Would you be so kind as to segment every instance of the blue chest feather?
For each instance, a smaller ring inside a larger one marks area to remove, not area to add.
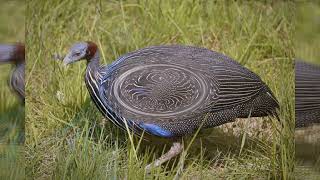
[[[169,138],[173,136],[173,134],[169,131],[160,127],[160,126],[154,124],[142,123],[138,125],[146,131],[154,135],[162,137]]]

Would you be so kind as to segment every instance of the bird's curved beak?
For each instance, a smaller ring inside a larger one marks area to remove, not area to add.
[[[68,54],[64,57],[63,62],[64,66],[66,66],[71,63],[72,63],[72,59],[70,58],[70,54]]]

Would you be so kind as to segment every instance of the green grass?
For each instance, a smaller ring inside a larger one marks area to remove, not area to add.
[[[294,166],[294,146],[293,142],[294,106],[293,47],[292,43],[293,23],[295,5],[291,3],[227,2],[179,0],[175,1],[97,1],[41,1],[32,0],[27,2],[27,43],[28,47],[27,82],[27,117],[26,122],[27,138],[26,143],[27,177],[31,179],[38,178],[69,179],[141,179],[145,178],[170,179],[178,176],[184,179],[291,179]],[[190,136],[185,139],[186,146],[192,142],[191,147],[178,158],[153,171],[145,176],[144,167],[164,151],[163,145],[142,142],[140,147],[137,142],[131,143],[129,136],[103,120],[102,116],[91,101],[85,86],[83,76],[85,69],[85,62],[77,63],[66,69],[50,57],[55,53],[65,53],[73,42],[91,40],[97,43],[102,52],[102,64],[109,64],[123,54],[146,46],[164,44],[181,44],[205,47],[225,54],[235,59],[259,75],[271,88],[281,104],[280,117],[283,127],[274,119],[264,118],[271,130],[268,139],[249,136],[245,132],[239,138],[226,133],[217,127],[200,132],[193,142]]]
[[[25,174],[24,173],[23,143],[24,135],[24,113],[25,115],[24,107],[21,106],[19,100],[10,89],[7,83],[12,69],[11,65],[2,65],[0,67],[0,170],[0,179],[23,179]],[[25,34],[25,6],[24,1],[8,1],[0,0],[0,43],[5,43],[24,42]]]
[[[296,57],[301,58],[305,61],[318,64],[320,63],[320,53],[318,49],[320,45],[319,38],[320,40],[320,26],[319,22],[320,12],[320,3],[311,2],[309,3],[303,3],[299,4],[299,8],[297,8],[296,17],[296,26],[295,41]]]

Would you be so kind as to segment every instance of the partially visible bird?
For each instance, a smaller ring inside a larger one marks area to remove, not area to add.
[[[279,107],[277,100],[267,85],[255,74],[227,56],[204,48],[176,45],[153,46],[137,50],[124,55],[109,65],[100,66],[100,55],[97,45],[92,42],[81,42],[73,45],[63,61],[66,65],[84,59],[88,62],[84,79],[92,99],[103,115],[108,117],[113,123],[123,129],[128,128],[138,135],[144,131],[147,135],[164,138],[171,139],[173,144],[170,150],[145,169],[149,170],[153,166],[158,166],[180,153],[183,147],[180,141],[181,137],[194,133],[199,128],[215,127],[233,121],[237,118],[258,117],[276,115],[276,111]]]
[[[0,64],[3,63],[10,63],[14,64],[15,68],[13,69],[9,83],[11,87],[16,93],[22,101],[24,104],[25,98],[25,82],[24,78],[25,74],[25,48],[24,44],[18,43],[14,44],[0,44]]]
[[[316,123],[320,123],[320,66],[315,65],[304,62],[300,60],[296,60],[295,63],[295,102],[296,124],[297,128],[309,126]]]

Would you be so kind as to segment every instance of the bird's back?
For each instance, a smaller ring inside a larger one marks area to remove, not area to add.
[[[99,93],[104,105],[115,114],[117,121],[126,122],[130,125],[134,125],[139,129],[145,130],[151,134],[164,137],[182,136],[194,132],[199,126],[208,127],[214,127],[232,121],[237,117],[260,116],[264,116],[275,110],[278,106],[277,102],[269,89],[261,80],[257,75],[245,68],[235,61],[219,53],[207,49],[187,46],[179,46],[157,46],[145,48],[132,52],[121,57],[109,66],[102,68],[100,72],[100,88]]]

